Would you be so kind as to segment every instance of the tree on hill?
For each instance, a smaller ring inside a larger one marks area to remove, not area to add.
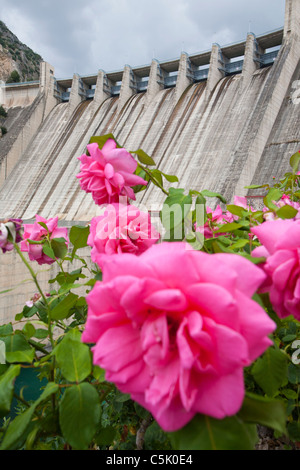
[[[7,83],[16,83],[20,82],[20,76],[17,70],[14,70],[10,75],[6,82]]]

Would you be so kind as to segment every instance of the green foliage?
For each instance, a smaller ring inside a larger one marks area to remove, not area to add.
[[[9,77],[6,81],[6,83],[16,83],[20,82],[21,78],[20,80],[20,75],[18,71],[17,70],[13,70],[15,71],[12,71]]]
[[[1,131],[2,135],[2,136],[6,134],[7,134],[7,128],[4,126],[0,126]]]
[[[5,118],[7,117],[7,113],[3,107],[4,106],[0,105],[0,116]]]

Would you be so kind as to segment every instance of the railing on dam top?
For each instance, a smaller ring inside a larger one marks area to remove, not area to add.
[[[21,86],[19,87],[29,86],[33,86],[33,87],[41,85],[39,80],[34,80],[36,81],[18,82],[14,82],[10,83],[0,82],[0,86],[3,87],[16,87]]]

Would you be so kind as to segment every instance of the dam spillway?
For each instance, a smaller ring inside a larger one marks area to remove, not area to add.
[[[78,156],[84,153],[91,136],[112,133],[121,145],[131,151],[141,148],[154,159],[158,168],[164,173],[177,175],[179,179],[178,187],[200,191],[206,189],[223,194],[230,204],[234,195],[250,194],[244,187],[253,183],[267,183],[283,175],[289,168],[289,157],[299,149],[300,135],[300,43],[298,34],[300,23],[300,4],[287,0],[285,24],[283,29],[256,38],[253,33],[248,34],[246,41],[223,48],[215,44],[209,52],[192,56],[182,53],[180,59],[163,63],[153,60],[150,66],[132,68],[126,66],[123,72],[106,73],[100,70],[96,76],[80,77],[76,75],[70,80],[56,80],[53,67],[46,63],[42,63],[40,85],[10,87],[7,92],[8,114],[7,122],[8,132],[0,141],[0,218],[12,217],[30,221],[38,214],[46,218],[58,216],[62,226],[89,222],[98,212],[90,194],[81,191],[76,175],[79,171]],[[1,255],[0,271],[1,287],[9,287],[16,281],[22,282],[21,269],[14,254]],[[9,294],[2,296],[0,322],[19,309],[30,296],[30,288],[26,287],[13,297]],[[152,184],[147,191],[138,194],[138,202],[149,209],[160,207],[166,197]],[[278,45],[276,52],[268,51]]]
[[[68,103],[61,103],[54,107],[38,131],[20,160],[5,182],[1,190],[0,213],[29,220],[39,213],[47,218],[57,214],[66,221],[89,221],[95,214],[96,209],[90,195],[81,192],[76,175],[79,171],[79,163],[77,157],[84,153],[91,136],[112,133],[121,145],[130,150],[141,148],[153,157],[159,169],[165,173],[178,175],[180,187],[197,190],[208,189],[218,192],[226,183],[226,170],[231,164],[230,158],[239,142],[258,100],[262,95],[266,81],[270,73],[270,67],[257,70],[246,87],[243,87],[242,75],[228,76],[219,81],[209,100],[205,100],[206,81],[190,85],[175,104],[175,88],[160,90],[150,104],[146,106],[146,92],[132,95],[122,109],[118,111],[118,98],[108,98],[96,108],[94,101],[83,101],[75,109],[72,115],[68,118]],[[141,196],[141,202],[147,206],[163,202],[164,195],[153,186]]]

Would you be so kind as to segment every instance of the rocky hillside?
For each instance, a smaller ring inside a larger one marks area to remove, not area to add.
[[[7,81],[13,71],[17,71],[20,77],[20,81],[27,81],[39,79],[39,63],[43,60],[41,56],[33,51],[19,40],[7,27],[1,20],[0,23],[0,80]]]

